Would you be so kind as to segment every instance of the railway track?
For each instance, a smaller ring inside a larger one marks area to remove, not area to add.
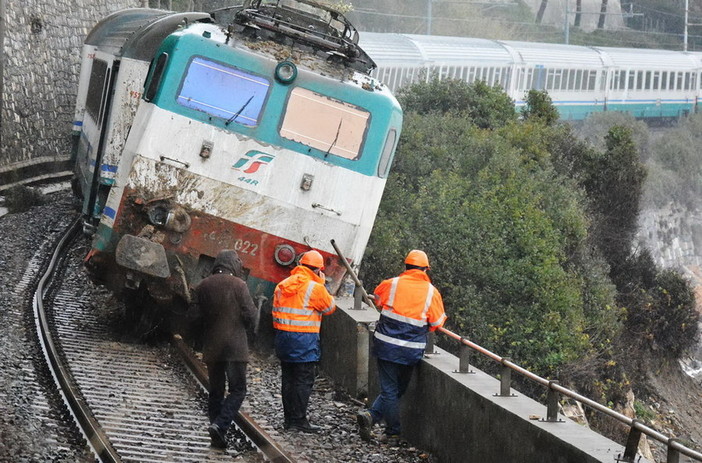
[[[205,371],[191,352],[188,356],[191,371],[182,360],[182,355],[189,352],[187,346],[177,340],[172,346],[150,346],[120,339],[106,312],[99,309],[91,298],[82,296],[86,282],[80,272],[80,250],[75,240],[79,227],[77,222],[71,226],[58,245],[44,274],[40,279],[33,302],[40,342],[55,380],[61,387],[62,394],[90,446],[101,461],[168,462],[208,462],[231,461],[236,455],[237,461],[252,462],[268,461],[285,462],[294,460],[246,414],[240,414],[229,434],[229,448],[224,451],[212,448],[207,430],[206,397],[205,387],[207,379]]]

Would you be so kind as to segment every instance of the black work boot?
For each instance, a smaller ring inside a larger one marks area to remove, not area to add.
[[[225,434],[217,424],[211,424],[208,428],[208,432],[210,436],[211,440],[211,446],[217,448],[223,449],[227,447],[226,436]]]
[[[310,424],[308,420],[304,418],[304,420],[296,422],[290,422],[288,429],[306,433],[317,433],[321,431],[321,427]]]

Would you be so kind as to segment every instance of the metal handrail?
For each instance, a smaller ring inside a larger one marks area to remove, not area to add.
[[[638,447],[639,438],[642,433],[666,445],[668,449],[667,463],[677,463],[681,454],[702,462],[702,454],[681,444],[678,440],[669,437],[643,424],[640,420],[630,418],[590,399],[560,385],[555,381],[543,378],[514,363],[507,358],[502,357],[465,338],[458,335],[442,327],[437,330],[466,346],[494,360],[505,368],[515,371],[525,377],[544,386],[554,393],[559,393],[584,404],[621,422],[630,427],[630,432],[622,461],[633,461]],[[547,413],[548,421],[556,421],[556,411],[549,409]],[[554,400],[549,400],[549,408],[558,404],[557,395]],[[468,372],[468,365],[461,365],[459,371]],[[467,361],[461,355],[461,362]],[[505,388],[501,387],[503,393]]]

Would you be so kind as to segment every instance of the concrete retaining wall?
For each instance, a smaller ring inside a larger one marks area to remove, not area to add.
[[[0,167],[21,163],[26,166],[30,160],[50,159],[54,160],[67,158],[70,154],[70,138],[72,126],[82,43],[90,29],[104,16],[120,9],[141,6],[141,0],[112,0],[108,1],[72,0],[27,0],[20,2],[5,1],[2,35],[3,49],[1,58],[3,75],[1,118]]]

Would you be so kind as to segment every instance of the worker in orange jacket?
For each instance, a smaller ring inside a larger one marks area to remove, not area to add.
[[[381,314],[373,335],[373,352],[377,359],[380,387],[381,391],[369,410],[358,411],[357,418],[361,436],[365,440],[370,440],[372,425],[383,420],[387,425],[382,440],[392,445],[399,445],[400,433],[399,400],[406,391],[414,368],[423,356],[426,345],[428,332],[436,330],[443,325],[446,319],[442,298],[438,290],[432,285],[426,272],[430,268],[427,254],[420,250],[411,250],[404,261],[406,270],[397,277],[382,281],[374,291],[376,303],[381,309]]]
[[[325,281],[323,272],[324,260],[319,252],[312,250],[302,255],[298,265],[291,271],[291,275],[277,285],[274,294],[272,315],[275,332],[275,351],[281,363],[282,375],[282,398],[284,413],[284,428],[309,433],[319,432],[320,428],[309,423],[307,416],[307,409],[315,377],[316,366],[321,357],[320,332],[322,316],[329,315],[336,310],[334,299],[324,286]]]

